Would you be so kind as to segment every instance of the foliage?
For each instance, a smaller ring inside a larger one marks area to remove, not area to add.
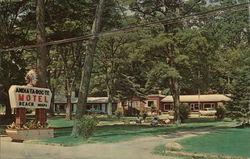
[[[17,126],[16,125],[14,121],[11,125],[8,125],[7,128],[10,129],[35,129],[44,128],[48,128],[50,127],[47,122],[45,125],[41,125],[39,121],[36,121],[32,120],[27,122],[21,127]]]
[[[77,122],[77,126],[79,131],[79,135],[83,137],[83,138],[87,138],[91,137],[94,133],[96,129],[96,127],[99,121],[98,120],[96,116],[86,115],[85,115]]]
[[[157,107],[153,104],[150,108],[152,109],[150,109],[151,113],[154,113],[157,109]]]
[[[145,122],[147,115],[148,117],[147,111],[144,107],[140,112],[140,114],[142,117]]]
[[[115,115],[118,119],[119,121],[120,119],[123,115],[123,110],[122,109],[118,109],[115,111]]]
[[[0,2],[0,104],[5,105],[6,110],[6,114],[9,118],[11,115],[11,110],[9,101],[8,90],[10,86],[14,84],[16,85],[20,84],[24,84],[24,78],[26,71],[26,59],[23,55],[24,51],[20,50],[7,52],[2,52],[1,50],[7,48],[27,44],[29,40],[27,34],[32,23],[29,18],[30,13],[28,10],[32,8],[32,2],[24,1],[12,1],[2,0]]]
[[[187,118],[188,120],[188,118],[190,114],[190,109],[189,105],[185,104],[181,104],[179,109],[180,111],[180,117],[182,122],[184,122]]]
[[[216,107],[216,113],[215,113],[217,120],[223,120],[225,118],[226,112],[226,107],[224,105],[220,105]]]
[[[250,120],[250,102],[249,104],[250,95],[250,53],[249,49],[245,50],[247,51],[246,58],[241,62],[245,65],[243,67],[239,69],[237,73],[235,75],[232,85],[233,87],[230,93],[231,93],[230,99],[231,97],[232,101],[228,103],[227,108],[229,112],[229,116],[233,119],[236,119],[242,122],[243,123],[249,122]]]

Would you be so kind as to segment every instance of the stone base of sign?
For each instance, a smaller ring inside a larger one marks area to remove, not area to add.
[[[8,136],[12,138],[13,141],[17,141],[32,140],[42,139],[53,138],[54,136],[54,129],[52,128],[42,128],[40,129],[6,129],[6,132]]]

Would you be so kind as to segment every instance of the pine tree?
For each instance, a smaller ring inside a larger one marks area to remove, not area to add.
[[[233,83],[233,88],[231,91],[231,98],[232,100],[228,105],[229,116],[233,119],[235,119],[241,121],[243,126],[247,123],[249,124],[250,120],[250,55],[250,51],[249,48],[247,54],[246,58],[247,57],[244,61],[244,63],[245,65],[241,68],[239,70],[235,75],[235,77]]]

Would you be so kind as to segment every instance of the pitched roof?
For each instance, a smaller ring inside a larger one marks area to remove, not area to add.
[[[100,103],[108,103],[108,97],[88,97],[87,99],[87,103],[91,104]],[[56,104],[63,103],[61,104],[66,103],[66,98],[60,97],[56,98],[55,97],[54,103],[58,103]],[[71,102],[73,103],[77,103],[78,102],[78,98],[71,98]]]
[[[162,98],[167,96],[160,94],[151,94],[147,96],[150,97],[161,97]]]
[[[208,95],[180,95],[180,102],[199,102],[197,101],[204,102],[217,102],[228,101],[232,100],[227,96],[231,96],[227,94],[228,95],[218,94],[210,94]],[[173,97],[171,96],[166,96],[165,98],[160,101],[164,102],[173,102]]]

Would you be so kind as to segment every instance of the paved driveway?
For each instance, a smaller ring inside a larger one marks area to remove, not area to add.
[[[1,137],[0,140],[1,147],[0,148],[0,159],[176,159],[172,157],[162,156],[156,155],[152,153],[155,146],[176,140],[200,134],[208,133],[209,129],[201,129],[193,131],[167,135],[166,136],[146,137],[132,140],[123,142],[113,143],[103,144],[105,143],[86,144],[70,147],[55,146],[49,145],[44,145],[28,143],[18,143],[10,142],[10,139],[7,137]]]

